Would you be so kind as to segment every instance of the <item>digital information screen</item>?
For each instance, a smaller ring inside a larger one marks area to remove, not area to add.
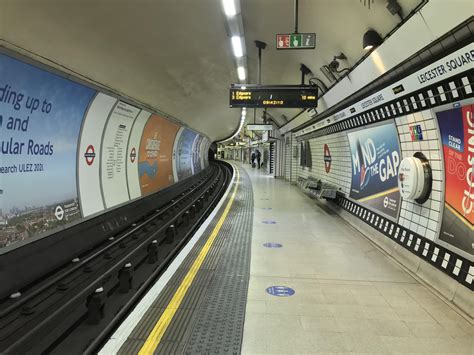
[[[278,86],[250,85],[234,84],[230,86],[230,107],[238,108],[242,107],[253,108],[277,107],[286,108],[312,108],[317,107],[318,91],[317,87],[306,85],[284,85]]]

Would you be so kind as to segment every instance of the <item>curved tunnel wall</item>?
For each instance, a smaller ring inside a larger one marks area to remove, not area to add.
[[[457,282],[471,289],[474,283],[474,200],[472,192],[474,187],[473,171],[474,113],[474,45],[471,43],[336,114],[336,123],[321,121],[311,133],[302,131],[286,135],[286,177],[300,182],[309,178],[322,181],[337,188],[343,197],[338,202],[344,210],[401,246],[398,253],[402,258],[403,263],[438,289],[443,282],[414,259],[422,259],[445,273]],[[397,178],[400,162],[404,158],[413,156],[420,151],[429,161],[432,171],[432,189],[428,199],[422,203],[403,199],[398,189]],[[300,166],[297,156],[301,154],[298,141],[310,142],[313,164],[311,168]],[[456,287],[446,281],[445,294],[456,302]],[[374,238],[381,244],[390,245],[379,235]],[[408,250],[414,258],[399,251]],[[458,305],[468,300],[457,299]],[[393,244],[388,247],[395,254]]]
[[[67,228],[86,219],[156,192],[196,174],[208,166],[209,138],[159,115],[128,103],[124,100],[23,61],[7,53],[0,53],[0,180],[0,251],[11,250],[10,246],[17,246]]]

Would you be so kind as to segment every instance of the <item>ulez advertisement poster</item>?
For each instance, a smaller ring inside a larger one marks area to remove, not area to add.
[[[351,153],[352,169],[352,175],[350,197],[360,203],[376,211],[395,219],[397,218],[401,199],[398,187],[397,179],[398,169],[401,158],[398,137],[398,133],[395,124],[390,123],[348,133]]]
[[[472,255],[474,254],[474,114],[474,105],[458,105],[459,107],[437,112],[437,118],[442,140],[444,161],[445,187],[445,202],[441,229],[439,239]]]
[[[5,246],[60,227],[81,218],[76,181],[76,161],[77,145],[82,121],[88,106],[95,94],[94,90],[10,57],[2,54],[0,58],[0,187],[0,247]]]

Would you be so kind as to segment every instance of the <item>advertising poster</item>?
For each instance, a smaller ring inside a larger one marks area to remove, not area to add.
[[[157,191],[173,183],[172,151],[175,138],[180,127],[176,124],[166,119],[153,114],[144,127],[140,143],[138,158],[138,173],[142,195],[146,195]]]
[[[104,202],[102,196],[102,188],[100,178],[100,154],[102,142],[102,136],[110,113],[118,100],[110,96],[98,92],[89,107],[85,118],[83,121],[79,143],[77,161],[77,168],[78,172],[77,176],[81,209],[83,217],[87,217],[94,214],[102,212],[105,208]]]
[[[201,145],[200,158],[201,171],[202,169],[203,171],[206,167],[205,156],[207,156],[208,146],[208,142],[207,138],[203,138]]]
[[[185,128],[182,132],[177,143],[175,159],[177,176],[178,182],[192,175],[192,157],[193,159],[192,150],[192,146],[197,134],[189,129]]]
[[[200,157],[201,149],[201,145],[203,141],[202,138],[204,138],[200,135],[196,135],[196,137],[193,144],[192,153],[193,157],[192,159],[193,163],[192,166],[193,166],[192,173],[195,174],[201,171]]]
[[[83,118],[96,91],[4,55],[0,55],[0,202],[0,247],[4,247],[19,241],[52,231],[81,217],[76,180],[76,162],[78,138]]]
[[[152,113],[142,110],[135,121],[133,125],[128,144],[127,165],[127,174],[128,190],[130,199],[134,199],[138,198],[142,196],[141,187],[138,170],[139,158],[139,154],[140,144],[142,137],[145,125],[146,125]]]
[[[379,126],[366,128],[362,130],[348,133],[351,153],[352,169],[352,176],[350,197],[372,209],[394,218],[397,218],[401,199],[398,187],[397,180],[398,169],[400,162],[400,152],[397,129],[394,123],[390,123]]]
[[[106,207],[109,208],[125,202],[129,200],[129,196],[127,186],[126,166],[127,162],[127,147],[132,126],[136,118],[141,110],[138,108],[121,101],[119,101],[111,112],[104,131],[103,136],[101,150],[101,179],[102,191]]]
[[[460,249],[472,255],[474,254],[474,128],[474,105],[466,105],[437,113],[437,117],[443,146],[445,181],[445,206],[439,239]]]

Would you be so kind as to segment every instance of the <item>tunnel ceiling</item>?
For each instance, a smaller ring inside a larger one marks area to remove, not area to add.
[[[328,65],[336,54],[344,53],[348,60],[340,60],[340,68],[352,67],[365,53],[362,47],[362,39],[364,34],[369,28],[373,28],[383,37],[391,31],[401,20],[397,15],[393,16],[386,8],[387,0],[353,0],[299,0],[299,32],[316,32],[316,50],[275,50],[275,33],[292,33],[294,29],[294,0],[240,0],[243,13],[250,79],[256,82],[258,57],[254,40],[259,40],[267,43],[267,48],[263,51],[262,70],[262,84],[301,84],[300,63],[304,64],[311,69],[315,76],[329,85],[330,83],[324,76],[320,69],[324,65]],[[290,119],[301,111],[297,109],[269,109],[268,111],[280,126],[287,122],[282,115]],[[417,0],[398,0],[404,15],[407,15],[423,1]],[[257,118],[262,117],[262,112],[257,112]],[[370,10],[367,4],[370,1]]]
[[[146,104],[175,116],[193,128],[208,135],[212,139],[219,139],[230,135],[238,126],[240,117],[239,110],[228,108],[228,84],[238,82],[235,64],[222,10],[220,0],[0,0],[1,38],[12,44],[57,63]],[[352,65],[364,54],[361,43],[364,32],[371,27],[384,36],[401,20],[387,11],[385,0],[375,0],[370,10],[359,0],[300,0],[299,32],[317,32],[316,50],[300,51],[275,51],[275,33],[293,32],[293,0],[241,0],[248,59],[250,82],[256,82],[257,52],[253,40],[267,41],[268,46],[263,55],[262,84],[298,84],[300,80],[299,64],[304,63],[320,78],[324,80],[319,68],[331,61],[333,56],[343,52],[349,60],[341,62],[343,67]],[[299,110],[269,110],[280,125],[286,122],[281,115],[292,118]],[[419,4],[420,0],[398,0],[406,14]]]

